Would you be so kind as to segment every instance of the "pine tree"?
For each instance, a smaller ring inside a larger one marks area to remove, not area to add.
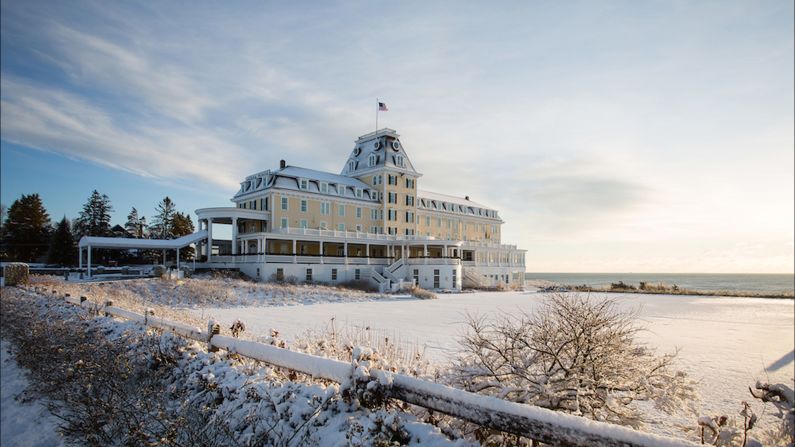
[[[176,212],[174,215],[173,222],[172,234],[175,238],[191,234],[195,231],[194,226],[190,217],[188,214],[184,214],[180,212]],[[180,252],[180,259],[186,260],[193,257],[194,253],[194,249],[189,246],[184,248]]]
[[[52,235],[50,243],[48,258],[48,263],[66,266],[74,265],[78,255],[74,237],[72,233],[69,220],[65,216],[57,225],[55,230]]]
[[[4,236],[3,244],[9,259],[27,262],[32,262],[46,253],[49,241],[50,221],[49,215],[43,205],[39,195],[35,194],[23,195],[10,205],[4,227]]]
[[[146,238],[147,232],[147,228],[146,219],[143,215],[139,217],[137,209],[133,207],[127,217],[127,221],[125,225],[125,229],[134,237],[140,239]]]
[[[109,197],[94,190],[89,198],[75,223],[76,232],[80,237],[85,236],[111,236],[111,218],[110,214],[113,210]]]
[[[174,217],[176,213],[176,207],[172,200],[167,195],[158,205],[156,209],[157,213],[154,217],[151,227],[152,238],[165,239],[169,239],[173,237]]]
[[[176,212],[174,215],[172,229],[172,235],[175,237],[179,237],[191,234],[195,231],[194,226],[191,219],[189,215],[180,212]]]

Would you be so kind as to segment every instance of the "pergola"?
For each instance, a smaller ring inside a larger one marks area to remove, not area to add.
[[[166,250],[176,250],[177,270],[180,266],[179,253],[181,248],[200,241],[208,237],[207,230],[202,230],[176,239],[161,240],[151,239],[117,238],[105,237],[93,237],[85,236],[81,238],[78,245],[79,249],[79,266],[82,270],[83,264],[83,250],[87,248],[87,269],[89,278],[92,277],[91,264],[92,259],[91,248],[122,249],[138,249],[163,250],[164,262]]]

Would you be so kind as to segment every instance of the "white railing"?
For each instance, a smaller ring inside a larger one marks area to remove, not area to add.
[[[428,257],[426,258],[409,258],[405,260],[408,265],[459,265],[461,261],[457,258],[436,258]]]
[[[148,311],[143,315],[113,306],[111,302],[106,302],[104,306],[80,297],[79,303],[67,296],[67,301],[98,314],[102,313],[134,321],[146,326],[168,331],[193,340],[207,343],[209,350],[221,349],[273,365],[339,383],[367,387],[372,380],[385,385],[384,390],[389,397],[463,419],[478,425],[513,434],[551,445],[625,447],[693,447],[699,445],[685,440],[641,432],[625,427],[597,421],[533,406],[516,403],[455,388],[427,380],[373,368],[369,370],[369,379],[353,379],[357,364],[292,351],[256,342],[220,335],[220,325],[211,321],[207,333],[197,328],[155,317],[152,311]]]

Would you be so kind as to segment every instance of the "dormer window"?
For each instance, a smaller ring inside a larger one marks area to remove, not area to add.
[[[400,167],[404,167],[404,157],[401,155],[399,155],[395,157],[395,164]]]
[[[324,182],[321,182],[320,185],[320,192],[326,194],[328,193],[328,183]]]
[[[337,186],[337,191],[338,195],[343,196],[345,195],[345,188],[347,188],[343,185],[339,184]]]
[[[307,190],[309,189],[308,184],[309,186],[309,181],[306,179],[300,179],[299,182],[299,188],[302,190]]]
[[[356,188],[355,193],[356,197],[358,198],[362,198],[363,196],[363,190],[360,188]]]
[[[355,170],[355,162],[352,160],[348,162],[348,171],[351,172]]]
[[[375,154],[370,154],[369,159],[369,166],[371,167],[375,166],[377,162],[377,158]]]

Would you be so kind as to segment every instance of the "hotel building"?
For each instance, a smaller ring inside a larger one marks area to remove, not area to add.
[[[424,288],[458,290],[464,287],[488,287],[522,285],[525,271],[524,250],[500,243],[502,221],[497,210],[463,197],[430,192],[419,189],[422,175],[416,170],[395,131],[385,128],[358,138],[339,175],[290,165],[283,160],[278,169],[259,172],[246,177],[232,200],[234,207],[196,209],[200,231],[206,231],[206,237],[197,246],[198,260],[204,267],[237,268],[252,278],[264,280],[293,278],[298,281],[336,283],[351,281],[370,281],[382,291],[396,290],[414,283]],[[231,240],[213,239],[213,227],[220,224],[231,225]]]

